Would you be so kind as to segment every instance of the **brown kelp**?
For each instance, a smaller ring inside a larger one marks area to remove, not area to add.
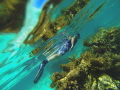
[[[107,30],[103,28],[98,31],[98,33],[93,36],[88,40],[83,41],[83,45],[87,47],[87,49],[79,58],[75,59],[76,58],[71,58],[69,63],[60,65],[60,68],[64,71],[60,72],[56,72],[52,74],[51,78],[52,82],[50,86],[52,88],[56,88],[56,90],[119,90],[120,88],[120,41],[119,43],[120,37],[120,28],[117,28],[113,27],[109,29],[111,30]]]

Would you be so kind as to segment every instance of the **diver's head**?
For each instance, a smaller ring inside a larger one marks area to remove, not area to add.
[[[80,39],[80,34],[78,32],[76,35],[77,40],[78,39]]]

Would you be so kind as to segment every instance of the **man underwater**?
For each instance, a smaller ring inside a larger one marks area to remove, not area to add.
[[[43,72],[44,67],[49,61],[59,57],[63,55],[67,52],[71,50],[75,45],[77,42],[79,38],[80,40],[80,35],[78,32],[77,34],[69,39],[70,40],[65,41],[64,45],[59,48],[58,53],[51,56],[51,57],[44,60],[43,61],[40,65],[39,70],[34,80],[34,83],[37,83],[41,76]]]

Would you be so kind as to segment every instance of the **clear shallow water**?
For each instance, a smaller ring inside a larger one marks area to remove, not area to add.
[[[52,73],[56,71],[60,71],[59,67],[57,66],[61,63],[67,63],[68,61],[66,60],[68,56],[74,55],[78,55],[76,56],[79,57],[84,47],[82,45],[82,41],[86,38],[90,36],[91,36],[97,32],[99,28],[109,28],[113,26],[120,27],[120,22],[119,24],[120,18],[120,14],[119,10],[120,6],[120,1],[118,0],[91,0],[87,6],[79,13],[74,17],[70,24],[58,32],[58,36],[56,34],[56,36],[41,44],[45,46],[48,42],[52,40],[56,40],[61,41],[61,39],[57,39],[60,34],[61,38],[65,36],[70,34],[75,35],[77,31],[81,34],[81,38],[78,42],[76,46],[74,47],[73,51],[68,52],[68,53],[59,59],[55,61],[50,62],[45,68],[43,75],[40,80],[37,84],[33,84],[33,81],[35,76],[38,69],[39,64],[44,58],[49,56],[51,54],[46,54],[46,52],[45,51],[41,51],[38,53],[40,54],[35,57],[30,58],[28,54],[30,51],[34,49],[34,47],[29,45],[25,45],[24,46],[23,41],[28,34],[34,27],[35,26],[38,20],[38,18],[40,14],[40,9],[37,8],[37,9],[32,6],[33,1],[29,2],[29,3],[27,7],[26,14],[25,24],[21,31],[18,34],[12,33],[7,34],[3,33],[0,34],[0,40],[1,44],[0,51],[1,62],[0,67],[0,90],[55,90],[48,87],[51,82],[49,78]],[[57,13],[55,9],[53,12],[53,19],[61,14],[59,10],[64,9],[62,8],[60,3],[60,6],[57,6]],[[87,18],[102,4],[104,3],[103,7],[99,9],[99,11],[93,15],[94,16],[90,19]],[[12,52],[4,52],[5,47],[12,47],[10,46],[14,44],[15,45],[13,49],[7,48],[7,50],[5,51],[10,51]],[[32,21],[30,16],[28,14],[32,12]],[[64,0],[62,4],[66,5],[66,0]],[[67,4],[71,4],[74,0],[69,0],[71,1]],[[65,34],[61,35],[62,32],[66,32]],[[36,23],[33,24],[33,22],[36,22]],[[21,40],[22,37],[22,42]],[[19,47],[16,46],[18,45]]]

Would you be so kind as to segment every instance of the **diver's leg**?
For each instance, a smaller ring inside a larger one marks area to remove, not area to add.
[[[41,63],[37,74],[34,80],[34,84],[35,82],[36,84],[42,75],[44,67],[48,62],[49,61],[56,58],[61,56],[63,54],[59,53],[54,55],[53,55],[49,58],[42,61],[42,63]]]
[[[57,54],[55,54],[51,56],[51,57],[47,59],[49,61],[56,58],[60,57],[62,55],[59,53]]]

